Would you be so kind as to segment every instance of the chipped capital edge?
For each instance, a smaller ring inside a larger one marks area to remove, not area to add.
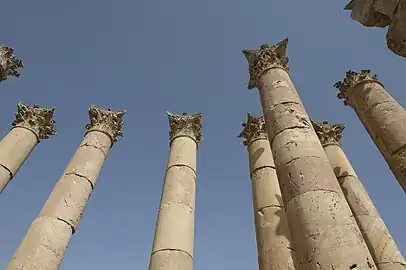
[[[345,128],[345,124],[330,124],[326,121],[321,122],[311,119],[312,124],[315,131],[323,147],[330,145],[339,145],[341,148],[341,143],[340,141],[343,135],[343,132]]]
[[[368,82],[372,82],[377,83],[384,87],[383,85],[378,79],[376,74],[371,73],[371,72],[372,71],[364,69],[366,70],[361,70],[360,72],[356,72],[351,70],[347,71],[344,79],[345,80],[336,82],[333,86],[338,89],[339,93],[338,93],[336,98],[341,99],[345,100],[343,102],[345,106],[350,105],[348,98],[348,92],[359,84]]]
[[[238,137],[240,138],[244,138],[243,145],[248,146],[253,142],[257,140],[264,139],[268,140],[268,137],[265,128],[265,121],[263,116],[255,116],[250,113],[247,113],[247,121],[241,124],[244,129],[241,132]]]
[[[10,76],[14,76],[18,78],[20,74],[17,69],[19,68],[23,68],[24,66],[23,61],[17,58],[14,53],[14,49],[0,44],[0,82],[5,81]]]
[[[125,110],[121,111],[112,111],[110,108],[106,109],[100,108],[93,105],[89,108],[88,114],[89,112],[89,117],[90,123],[86,125],[86,134],[87,134],[93,131],[97,131],[101,132],[105,134],[110,138],[111,142],[111,147],[118,141],[118,137],[123,137],[123,119],[126,112]]]
[[[286,38],[275,45],[264,44],[260,46],[260,49],[256,50],[251,50],[243,49],[242,52],[246,58],[248,62],[250,78],[249,77],[248,89],[252,89],[257,87],[258,81],[264,72],[270,69],[275,68],[280,68],[284,70],[289,74],[289,69],[288,65],[289,59],[286,52],[288,43],[288,38]]]
[[[42,108],[35,104],[33,105],[29,105],[19,102],[17,105],[17,111],[15,114],[15,120],[11,123],[12,128],[11,129],[19,127],[27,129],[34,133],[37,138],[38,143],[42,139],[47,139],[51,136],[56,135],[56,132],[54,116],[55,107],[51,108]]]
[[[203,139],[202,132],[202,119],[203,113],[188,114],[184,113],[180,114],[175,114],[167,111],[167,116],[169,121],[170,133],[169,131],[170,142],[170,146],[174,139],[178,137],[188,137],[195,141],[197,146],[200,144]]]

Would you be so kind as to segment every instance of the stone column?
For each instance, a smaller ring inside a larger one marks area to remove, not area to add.
[[[0,142],[0,193],[2,192],[14,176],[15,176],[19,169],[41,139],[46,139],[55,134],[55,123],[53,116],[55,108],[49,109],[45,108],[41,108],[37,105],[27,105],[20,103],[17,104],[18,110],[16,114],[16,119],[13,121],[11,130]]]
[[[198,145],[202,141],[201,124],[202,114],[186,115],[187,114],[177,115],[168,113],[170,129],[170,150],[169,157],[160,204],[152,250],[149,269],[152,270],[193,270],[194,225],[195,200],[196,180],[196,153]]]
[[[406,270],[406,263],[389,231],[374,205],[372,201],[345,154],[340,143],[344,126],[343,124],[330,125],[326,122],[319,122],[313,121],[314,128],[322,144],[344,194],[366,242],[377,267],[380,270],[402,269]]]
[[[273,159],[267,135],[264,127],[265,122],[263,117],[255,117],[248,113],[248,118],[247,122],[243,124],[244,129],[239,136],[245,138],[244,145],[248,148],[250,173],[252,188],[253,203],[258,255],[258,260],[259,270],[290,270],[295,269],[294,254],[294,250],[291,241],[291,236],[282,199],[281,193]]]
[[[16,70],[19,68],[23,68],[24,66],[22,61],[17,58],[14,54],[14,50],[12,48],[4,46],[5,45],[0,45],[0,82],[5,81],[10,76],[14,76],[18,78],[21,74]]]
[[[288,70],[288,59],[286,55],[287,39],[275,45],[262,45],[259,50],[243,50],[249,64],[250,78],[248,89],[258,87],[267,131],[283,198],[296,255],[298,269],[376,269],[375,265],[339,185],[310,120],[290,78]]]
[[[47,270],[55,270],[59,268],[62,261],[70,239],[77,229],[87,203],[95,185],[99,174],[110,148],[116,141],[118,136],[122,136],[122,130],[124,111],[114,112],[109,109],[107,110],[91,107],[89,111],[90,123],[86,127],[87,132],[84,139],[59,180],[53,190],[38,216],[31,225],[25,237],[13,256],[6,270],[36,269]]]
[[[361,72],[348,71],[343,82],[338,82],[334,85],[340,92],[337,97],[344,100],[344,105],[350,105],[353,109],[364,126],[377,147],[385,159],[394,175],[402,187],[406,192],[406,112],[403,108],[384,88],[383,84],[377,80],[377,76],[370,73],[370,70],[361,70]]]

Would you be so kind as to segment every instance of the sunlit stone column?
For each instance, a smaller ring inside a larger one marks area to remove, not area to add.
[[[337,82],[334,86],[341,92],[336,96],[340,99],[344,99],[344,104],[349,105],[355,112],[370,136],[388,164],[394,175],[402,187],[406,192],[406,112],[402,106],[385,90],[382,83],[378,81],[376,75],[371,74],[369,70],[361,70],[361,72],[348,71],[343,82]]]
[[[294,258],[294,251],[291,241],[291,236],[282,199],[281,193],[273,159],[267,135],[264,126],[265,122],[263,117],[255,117],[248,113],[247,122],[243,124],[244,129],[239,136],[245,138],[244,145],[248,148],[251,181],[256,232],[259,270],[288,270],[295,269]]]
[[[22,61],[17,58],[14,54],[14,50],[12,48],[4,46],[5,45],[0,45],[0,82],[7,80],[8,77],[11,76],[20,77],[20,73],[16,70],[19,68],[23,68],[24,66]]]
[[[19,169],[41,139],[46,139],[55,134],[55,122],[53,118],[54,109],[41,108],[37,105],[27,105],[20,103],[17,104],[18,110],[16,114],[16,119],[13,121],[11,130],[0,142],[0,193],[2,192],[14,176],[15,176]]]
[[[287,39],[275,45],[262,45],[259,50],[243,50],[249,64],[250,78],[249,89],[256,87],[259,89],[260,97],[266,123],[266,128],[271,147],[292,237],[299,269],[376,269],[374,263],[332,169],[303,105],[291,81],[288,69],[288,59],[286,55]]]
[[[41,211],[30,227],[25,237],[13,256],[7,268],[9,270],[33,269],[50,270],[59,269],[70,239],[77,229],[87,203],[95,185],[101,169],[109,151],[109,150],[116,141],[118,136],[122,136],[123,117],[125,112],[121,111],[115,112],[114,111],[91,107],[89,111],[90,123],[86,127],[87,132],[84,139],[57,183]]]
[[[313,125],[337,178],[360,229],[368,246],[368,247],[378,269],[382,270],[401,269],[406,270],[406,263],[399,250],[389,231],[374,205],[372,201],[345,154],[340,143],[344,126],[341,124],[331,125],[326,122],[319,122],[313,121]]]
[[[151,270],[193,270],[194,224],[196,180],[196,153],[198,145],[202,141],[201,127],[202,114],[186,115],[187,114],[177,115],[168,113],[170,129],[170,150],[169,157],[160,204],[149,268]]]

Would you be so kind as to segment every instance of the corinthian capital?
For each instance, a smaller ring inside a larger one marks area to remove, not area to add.
[[[195,140],[198,145],[202,140],[202,113],[192,114],[194,115],[188,115],[184,113],[180,115],[174,114],[167,112],[170,128],[170,133],[169,133],[171,143],[176,137],[183,136],[189,137],[194,140]]]
[[[345,127],[343,124],[336,124],[330,125],[327,121],[321,122],[313,121],[312,119],[312,123],[318,137],[322,145],[335,144],[340,144],[340,139],[341,141],[343,131]]]
[[[259,50],[242,50],[248,62],[249,68],[250,78],[248,86],[248,89],[252,89],[255,88],[260,77],[265,71],[272,68],[277,67],[284,69],[288,71],[288,62],[289,60],[286,54],[286,51],[288,43],[288,39],[287,38],[275,45],[269,45],[265,44],[261,46]]]
[[[28,129],[35,133],[39,141],[41,139],[46,139],[51,136],[56,134],[55,123],[53,116],[55,108],[47,109],[49,108],[41,108],[37,105],[28,105],[20,103],[17,104],[18,110],[16,114],[15,113],[16,119],[13,121],[12,126],[13,128],[20,127]]]
[[[381,84],[378,80],[376,74],[372,74],[369,70],[362,70],[359,72],[357,72],[349,70],[350,71],[346,72],[346,76],[343,81],[339,81],[334,84],[334,87],[338,89],[339,93],[337,94],[337,98],[340,99],[344,99],[344,105],[348,105],[348,91],[353,88],[357,85],[361,83],[372,81]]]
[[[87,133],[94,131],[99,131],[104,133],[110,137],[112,145],[116,142],[118,137],[123,137],[123,130],[122,132],[123,125],[123,118],[125,114],[125,111],[111,111],[111,109],[106,109],[98,108],[92,105],[89,110],[89,114],[90,124],[87,124],[86,127]]]
[[[251,142],[258,139],[268,139],[267,134],[265,130],[265,122],[264,117],[256,117],[249,113],[247,115],[247,121],[241,125],[244,127],[244,128],[238,137],[246,139],[243,142],[244,146],[248,146],[250,142]]]
[[[16,69],[20,68],[24,67],[23,62],[17,58],[14,54],[14,50],[12,48],[4,46],[5,45],[0,45],[0,82],[6,80],[10,76],[20,77],[20,73]]]

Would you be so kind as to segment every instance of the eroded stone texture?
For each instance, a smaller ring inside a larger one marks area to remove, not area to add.
[[[334,85],[340,92],[337,98],[344,98],[347,104],[351,106],[368,132],[370,136],[388,164],[394,175],[402,187],[406,192],[406,137],[405,133],[406,127],[406,113],[402,106],[385,90],[382,84],[377,79],[376,75],[371,74],[369,70],[363,70],[359,73],[351,71],[347,72],[346,77],[343,82],[339,82]]]
[[[34,221],[22,242],[15,253],[7,268],[9,270],[20,269],[18,270],[27,269],[55,270],[59,268],[71,237],[77,229],[81,218],[94,187],[101,169],[109,151],[115,141],[117,136],[121,136],[121,131],[124,112],[116,112],[93,107],[89,110],[89,114],[91,121],[91,128],[87,127],[88,130],[84,139],[48,198],[37,218]]]
[[[267,49],[267,54],[254,51],[243,51],[249,63],[252,85],[259,89],[261,102],[266,124],[266,129],[270,143],[289,225],[296,254],[297,269],[376,269],[375,265],[347,203],[324,151],[301,101],[291,81],[287,69],[279,64],[280,60],[274,61],[281,57],[286,58],[286,40],[274,46],[262,46],[260,50]]]
[[[14,49],[11,48],[3,45],[0,45],[0,82],[6,80],[9,76],[13,76],[19,78],[20,74],[17,69],[25,67],[22,61],[16,57],[14,53]]]
[[[201,131],[202,127],[201,121],[202,117],[201,113],[190,115],[185,114],[177,115],[168,112],[168,116],[170,128],[170,150],[167,168],[161,198],[149,268],[151,270],[193,270],[194,228],[195,198],[196,186],[196,155],[198,143],[200,143],[202,139]]]
[[[341,124],[331,125],[326,122],[321,123],[313,121],[314,127],[318,135],[335,174],[338,180],[347,201],[355,218],[368,247],[378,269],[383,270],[392,268],[401,270],[406,268],[406,263],[401,254],[397,246],[384,222],[380,216],[372,201],[346,156],[340,144],[340,140],[345,126]]]
[[[12,124],[12,128],[8,134],[0,141],[0,165],[3,171],[5,170],[9,173],[0,173],[0,193],[2,192],[34,149],[41,139],[46,139],[56,134],[55,123],[53,116],[55,109],[40,108],[38,105],[27,105],[20,103],[18,105],[18,111],[16,114],[16,118]]]
[[[345,6],[345,10],[351,10],[351,18],[368,27],[384,27],[389,26],[386,37],[387,43],[387,47],[396,54],[402,57],[406,57],[406,0],[353,0]]]
[[[294,249],[291,240],[291,235],[288,224],[280,190],[278,180],[270,147],[265,128],[265,122],[263,117],[255,117],[248,113],[248,118],[247,122],[243,124],[244,129],[239,136],[245,138],[244,144],[248,147],[254,213],[256,232],[258,256],[258,264],[260,270],[295,269]]]
[[[390,24],[386,37],[387,43],[387,47],[393,52],[398,55],[402,57],[406,57],[406,0],[400,0],[398,5],[393,19]]]

